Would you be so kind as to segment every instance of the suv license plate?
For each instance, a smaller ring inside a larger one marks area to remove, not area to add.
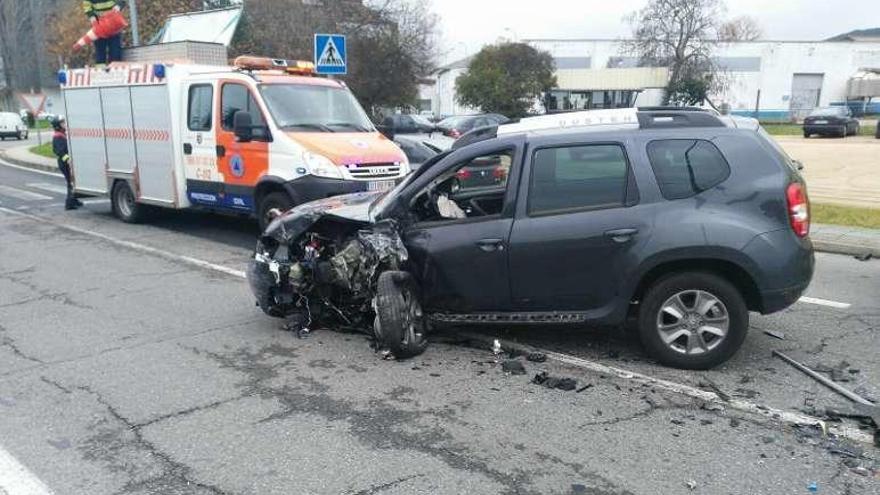
[[[384,181],[372,181],[367,184],[367,191],[385,191],[391,189],[396,185],[396,181],[392,180],[386,180]]]
[[[829,122],[826,120],[817,120],[813,122],[815,123],[813,124],[819,124],[819,125],[823,124],[827,124]]]

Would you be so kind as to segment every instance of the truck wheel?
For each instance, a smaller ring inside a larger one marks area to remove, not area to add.
[[[742,295],[735,286],[723,278],[709,273],[695,272],[686,272],[662,278],[649,288],[643,299],[639,317],[639,333],[643,344],[651,355],[665,365],[685,369],[708,369],[722,364],[735,354],[745,340],[749,323],[748,311]]]
[[[397,359],[405,359],[421,354],[427,347],[427,327],[419,299],[419,293],[415,282],[409,273],[398,271],[386,271],[379,275],[374,303],[376,314],[374,328],[375,336],[380,344],[388,348]]]
[[[270,213],[273,209],[277,209],[283,212],[285,212],[294,206],[293,201],[287,193],[281,192],[272,192],[263,197],[258,207],[258,220],[261,231],[265,230],[271,222]]]
[[[136,198],[132,190],[127,181],[119,180],[114,183],[111,193],[111,202],[113,214],[126,223],[138,223],[142,221],[145,215],[145,206],[137,203]]]

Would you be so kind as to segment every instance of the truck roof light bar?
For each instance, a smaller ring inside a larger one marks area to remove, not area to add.
[[[267,57],[260,57],[247,55],[243,55],[236,58],[233,62],[233,66],[239,69],[251,71],[260,70],[279,70],[290,74],[303,75],[315,75],[315,69],[314,62],[298,60],[275,59]]]

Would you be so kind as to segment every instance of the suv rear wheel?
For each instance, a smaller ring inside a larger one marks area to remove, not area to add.
[[[745,339],[749,323],[748,311],[742,294],[730,282],[714,274],[698,272],[686,272],[668,276],[661,279],[648,289],[642,301],[639,317],[639,333],[643,344],[651,355],[666,365],[687,369],[708,369],[724,363],[740,348]]]

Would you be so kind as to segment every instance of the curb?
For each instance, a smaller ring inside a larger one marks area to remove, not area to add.
[[[0,150],[0,158],[12,164],[40,171],[56,173],[60,173],[57,166],[50,166],[32,162],[11,158],[6,150]]]
[[[850,244],[842,243],[831,240],[824,240],[813,238],[812,242],[815,251],[836,254],[855,256],[869,254],[876,258],[880,258],[880,246],[870,246],[855,244]]]
[[[815,251],[820,252],[853,256],[866,254],[870,253],[874,258],[880,258],[880,246],[869,246],[858,244],[850,244],[838,242],[831,240],[824,240],[813,236],[812,241]],[[58,173],[57,166],[49,166],[37,163],[11,158],[5,150],[0,150],[0,158],[12,164],[45,172]]]

